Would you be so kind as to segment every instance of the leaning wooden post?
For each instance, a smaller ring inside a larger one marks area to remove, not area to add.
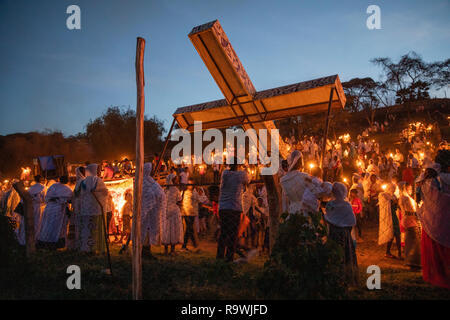
[[[281,195],[280,193],[281,187],[279,183],[279,179],[277,175],[263,175],[263,180],[265,184],[267,192],[267,197],[269,208],[269,250],[270,254],[277,237],[280,217],[281,213]]]
[[[28,259],[35,251],[35,240],[34,219],[33,204],[31,196],[28,191],[26,191],[23,183],[24,182],[20,181],[13,184],[13,188],[17,191],[23,202],[24,214],[25,227],[26,243],[26,255]]]
[[[138,300],[142,299],[142,265],[141,254],[142,250],[141,235],[141,202],[143,179],[144,151],[144,113],[145,107],[144,84],[145,86],[143,64],[145,44],[145,39],[137,37],[136,58],[135,64],[136,72],[137,94],[136,121],[136,164],[134,186],[133,211],[132,228],[132,239],[133,243],[132,262],[132,296],[134,300]]]
[[[167,136],[165,142],[162,152],[158,160],[158,162],[156,166],[156,168],[153,175],[156,178],[159,171],[160,165],[165,154],[168,143],[171,136],[172,131],[174,127],[176,120],[175,118],[174,118],[170,128]]]
[[[329,100],[327,113],[326,120],[324,138],[322,146],[322,152],[320,166],[321,164],[322,174],[323,180],[325,180],[324,160],[324,156],[326,152],[327,139],[328,135],[329,125],[329,121],[333,97],[334,87],[332,87],[330,91],[330,96]]]

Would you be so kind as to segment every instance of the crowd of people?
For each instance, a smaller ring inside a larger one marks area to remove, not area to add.
[[[329,237],[343,247],[345,254],[345,264],[350,281],[357,281],[356,244],[364,239],[366,226],[378,225],[378,245],[384,245],[386,258],[402,260],[413,269],[422,268],[424,280],[450,289],[450,216],[450,175],[449,171],[450,159],[448,145],[445,141],[437,141],[433,134],[433,125],[414,123],[402,132],[397,144],[384,145],[370,135],[385,131],[385,126],[376,124],[352,140],[350,134],[345,134],[336,139],[327,141],[322,165],[322,141],[316,136],[292,137],[285,141],[291,151],[287,160],[282,160],[278,175],[282,191],[282,211],[289,215],[321,212],[329,230]],[[269,206],[266,186],[258,180],[261,167],[257,165],[217,164],[210,165],[174,164],[170,161],[161,161],[157,154],[150,162],[145,163],[142,199],[141,224],[144,257],[154,258],[151,246],[163,246],[165,255],[177,255],[176,245],[187,251],[200,251],[200,238],[217,242],[217,259],[234,260],[236,254],[245,260],[257,253],[262,254],[269,251]],[[36,245],[41,248],[53,249],[62,248],[87,252],[102,253],[105,249],[105,232],[114,235],[124,252],[130,240],[133,206],[132,189],[124,192],[118,220],[112,218],[115,204],[104,181],[132,174],[133,166],[127,161],[120,168],[106,161],[99,167],[95,164],[76,167],[76,181],[69,186],[67,176],[42,184],[41,176],[35,176],[34,181],[27,189],[33,200]],[[11,187],[14,180],[3,183],[0,203],[2,211],[14,223],[18,241],[21,245],[25,244],[24,220],[19,194]],[[164,181],[155,180],[152,176],[157,166]],[[205,184],[205,175],[212,174],[214,183]],[[390,251],[395,240],[396,256]]]

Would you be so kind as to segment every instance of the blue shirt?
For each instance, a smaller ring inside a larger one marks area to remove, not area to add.
[[[248,184],[249,179],[246,171],[235,171],[225,170],[222,174],[221,184],[220,185],[219,206],[219,210],[229,210],[242,211],[242,196],[244,189],[244,184]]]

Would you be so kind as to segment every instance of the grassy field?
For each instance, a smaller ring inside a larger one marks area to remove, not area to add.
[[[105,256],[90,256],[74,252],[62,251],[51,252],[39,250],[34,258],[27,263],[19,263],[6,272],[2,272],[0,299],[131,299],[131,258],[129,254],[118,255],[119,245],[112,245],[113,276],[103,274],[106,264]],[[228,264],[215,261],[215,242],[202,240],[200,252],[184,252],[174,257],[167,257],[162,254],[163,247],[155,247],[153,251],[158,260],[143,259],[143,295],[145,299],[264,299],[258,289],[257,280],[261,273],[267,256],[258,256],[247,264]],[[360,286],[349,290],[348,295],[343,299],[450,299],[450,291],[434,287],[424,282],[420,272],[413,272],[403,265],[402,261],[384,258],[384,248],[376,245],[376,226],[372,226],[364,233],[364,241],[359,243],[357,249],[360,272]],[[368,266],[374,264],[379,265],[381,269],[381,290],[368,290],[365,285],[368,275],[366,271]],[[67,267],[74,264],[81,268],[81,290],[68,290],[66,286]]]

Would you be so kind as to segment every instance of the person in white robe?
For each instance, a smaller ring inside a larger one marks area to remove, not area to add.
[[[180,208],[180,203],[182,199],[180,191],[177,186],[173,186],[174,183],[176,185],[177,177],[173,172],[167,176],[166,181],[167,185],[172,185],[167,188],[165,192],[167,201],[167,206],[162,221],[162,238],[161,236],[162,243],[165,247],[165,255],[169,254],[168,249],[169,244],[171,248],[170,254],[172,255],[175,254],[175,246],[182,243],[183,239],[183,226]]]
[[[108,193],[106,186],[101,178],[97,176],[98,164],[89,164],[86,168],[86,178],[81,183],[81,197],[79,225],[79,239],[80,251],[94,253],[102,253],[106,250],[105,235],[105,212]]]
[[[335,182],[332,186],[332,192],[334,199],[328,202],[326,206],[326,212],[323,219],[327,222],[329,229],[328,238],[336,242],[340,246],[342,247],[344,253],[343,266],[345,272],[346,280],[350,285],[358,285],[358,270],[356,253],[355,248],[355,244],[352,238],[351,233],[352,228],[356,225],[356,219],[351,204],[346,200],[347,192],[347,188],[343,183]]]
[[[45,198],[46,206],[43,212],[42,217],[41,225],[37,239],[40,248],[41,247],[52,249],[60,248],[65,246],[66,228],[68,219],[67,210],[68,203],[71,201],[73,194],[72,190],[66,185],[67,181],[67,176],[62,176],[59,182],[52,185],[47,191]]]
[[[300,172],[303,168],[303,164],[301,152],[295,149],[288,158],[288,162],[289,168],[287,173],[280,179],[280,183],[289,200],[288,214],[294,214],[298,213],[306,216],[311,212],[317,212],[319,209],[319,204],[318,200],[325,196],[329,195],[332,187],[330,183],[323,182],[319,179],[310,175],[305,172]]]
[[[152,163],[145,163],[143,170],[143,179],[141,217],[141,239],[143,244],[142,251],[144,256],[153,257],[151,253],[151,245],[161,245],[161,218],[166,209],[166,196],[161,186],[151,177],[152,167]]]
[[[394,194],[397,187],[391,183],[387,185],[387,186],[385,191],[379,194],[379,225],[378,244],[381,245],[387,243],[386,253],[386,257],[391,258],[395,258],[390,251],[394,239],[395,237],[398,253],[398,258],[401,259],[401,252],[400,229],[399,220],[397,214],[398,201]]]
[[[76,183],[74,188],[74,192],[72,202],[73,212],[69,220],[69,238],[72,233],[74,239],[67,244],[67,249],[80,250],[80,242],[79,238],[80,230],[79,231],[80,226],[81,204],[81,185],[85,177],[86,171],[85,167],[77,167],[76,170]],[[73,225],[73,230],[70,230],[70,225]]]
[[[37,239],[39,233],[41,222],[42,215],[42,211],[45,206],[45,187],[40,182],[41,178],[38,174],[35,178],[35,183],[30,187],[28,191],[32,199],[33,207],[34,227],[35,239]],[[24,216],[20,216],[20,224],[18,230],[17,238],[20,245],[26,245],[25,225],[25,221]]]

